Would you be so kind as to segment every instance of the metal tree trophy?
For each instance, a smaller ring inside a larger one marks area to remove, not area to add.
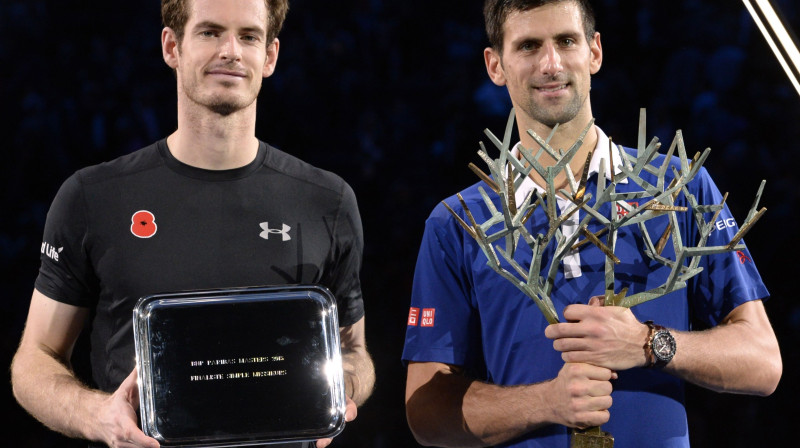
[[[460,224],[477,242],[488,260],[488,265],[533,300],[549,323],[558,323],[558,315],[550,298],[559,264],[570,251],[586,243],[595,244],[605,255],[605,305],[629,307],[649,301],[685,287],[688,280],[703,270],[699,265],[701,256],[744,249],[741,239],[767,209],[756,210],[766,181],[761,182],[755,201],[740,229],[728,244],[723,246],[705,246],[727,198],[727,192],[720,204],[701,205],[685,186],[694,178],[709,155],[710,148],[690,160],[687,156],[681,132],[677,132],[662,164],[658,166],[651,165],[661,145],[656,137],[645,145],[645,109],[640,110],[639,136],[636,156],[620,150],[622,160],[615,161],[609,144],[610,168],[601,160],[594,205],[589,206],[592,192],[586,192],[586,184],[592,153],[588,154],[580,181],[576,180],[569,163],[580,147],[593,122],[588,124],[578,139],[566,152],[552,148],[549,143],[558,126],[545,141],[530,129],[529,134],[539,146],[539,150],[520,148],[520,160],[511,154],[511,138],[515,115],[512,109],[502,142],[487,129],[484,133],[501,152],[497,159],[491,159],[481,141],[478,154],[487,163],[491,177],[471,163],[471,168],[499,198],[500,211],[482,186],[479,191],[491,215],[484,223],[478,223],[459,193],[459,198],[469,223],[444,204]],[[630,225],[637,225],[640,230],[646,257],[671,269],[665,283],[657,287],[628,296],[626,287],[614,292],[615,264],[620,262],[614,252],[618,229]],[[582,431],[574,430],[571,447],[613,447],[613,437],[597,427]],[[685,246],[678,225],[677,213],[692,213],[699,233],[696,246]],[[533,188],[520,205],[516,203],[515,192],[534,169],[545,181],[545,195]],[[548,233],[532,235],[524,225],[538,207],[543,209],[549,225]],[[667,214],[670,222],[663,233],[654,241],[643,222],[649,219]],[[579,210],[586,212],[578,231],[568,237],[561,232],[561,225]],[[514,256],[521,239],[531,248],[532,255],[529,266],[521,265]],[[608,218],[599,212],[601,205],[614,201],[628,213],[623,214],[611,213]],[[642,188],[638,192],[616,193],[616,185],[627,178]],[[674,178],[667,186],[665,180],[670,160],[676,151],[680,162],[680,171],[673,168]],[[552,243],[556,247],[549,266],[542,266],[542,254]],[[671,236],[676,259],[666,258],[660,254]],[[572,203],[559,214],[556,205],[557,194]],[[554,179],[563,172],[567,180],[565,188],[557,191]],[[604,227],[597,233],[588,232],[587,225],[594,219]],[[544,152],[556,162],[546,168],[538,161]],[[643,171],[656,175],[658,181],[653,185],[639,176]],[[651,201],[633,207],[626,201],[651,196]],[[676,206],[675,201],[682,192],[689,207]],[[621,172],[611,176],[607,185],[606,169],[613,173],[615,162]],[[502,228],[490,234],[486,232],[502,223]],[[501,265],[499,255],[510,266],[510,270]],[[705,213],[714,213],[710,222],[704,219]],[[504,248],[494,243],[501,239],[505,241]],[[605,234],[605,243],[599,238]]]

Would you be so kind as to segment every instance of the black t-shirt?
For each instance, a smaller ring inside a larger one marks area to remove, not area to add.
[[[364,316],[359,274],[363,244],[361,223],[354,192],[339,176],[312,166],[262,142],[254,162],[234,170],[212,171],[186,166],[171,155],[164,139],[129,155],[75,172],[61,187],[48,213],[42,246],[41,269],[34,287],[53,300],[95,310],[91,335],[91,359],[93,380],[100,389],[111,393],[134,368],[132,309],[140,297],[161,292],[247,286],[316,283],[330,288],[337,300],[340,326],[349,326]]]

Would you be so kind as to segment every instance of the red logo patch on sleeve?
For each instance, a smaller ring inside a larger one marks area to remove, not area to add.
[[[738,257],[740,264],[744,264],[749,261],[753,261],[742,251],[737,251],[736,253]]]
[[[415,307],[411,307],[409,312],[408,321],[408,326],[416,326],[418,325],[418,321],[420,309]]]
[[[615,202],[615,204],[617,215],[617,219],[620,219],[630,213],[629,212],[629,211],[619,204],[619,202]],[[639,203],[637,202],[627,202],[628,205],[634,208],[635,208],[639,207]]]
[[[435,308],[425,308],[422,310],[422,314],[421,327],[433,327],[434,325],[435,312]]]

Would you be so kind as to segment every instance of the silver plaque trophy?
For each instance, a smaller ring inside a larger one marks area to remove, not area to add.
[[[528,133],[538,145],[537,149],[519,147],[519,159],[512,154],[512,135],[515,114],[512,108],[502,141],[487,129],[485,133],[500,153],[498,158],[492,159],[481,141],[478,154],[487,164],[490,176],[471,163],[470,168],[485,182],[492,194],[480,186],[479,191],[491,216],[484,223],[477,222],[462,197],[458,195],[467,220],[443,203],[470,236],[475,239],[488,260],[487,265],[533,300],[549,323],[560,322],[550,296],[563,258],[583,244],[594,244],[605,254],[605,306],[631,307],[657,298],[687,286],[687,281],[703,270],[699,265],[701,256],[745,249],[740,240],[767,209],[756,210],[766,181],[761,182],[755,200],[739,230],[726,246],[706,246],[707,240],[724,205],[727,193],[720,204],[700,204],[685,186],[696,176],[709,154],[710,148],[688,159],[682,133],[678,131],[660,167],[652,164],[661,145],[655,137],[646,145],[645,129],[646,115],[644,108],[640,112],[638,144],[635,156],[620,149],[621,160],[615,160],[610,140],[608,166],[601,160],[594,203],[589,205],[593,193],[585,191],[592,151],[587,155],[581,179],[576,179],[569,165],[593,124],[592,120],[568,150],[553,148],[548,144],[558,125],[546,140],[529,129]],[[667,279],[657,287],[630,295],[626,286],[615,292],[615,267],[620,261],[614,253],[618,229],[630,225],[639,226],[645,254],[649,259],[670,269]],[[596,427],[585,430],[573,430],[572,448],[612,448],[614,440],[610,434]],[[697,229],[696,247],[685,245],[678,226],[677,213],[692,213]],[[534,188],[519,205],[514,194],[525,179],[534,171],[545,180],[544,195]],[[542,208],[549,224],[547,234],[532,235],[525,224],[537,208]],[[662,235],[650,235],[644,221],[667,214],[669,222]],[[580,210],[585,213],[576,233],[568,236],[561,232],[562,224]],[[515,257],[515,251],[525,243],[533,253],[527,267]],[[639,192],[618,193],[615,187],[626,179],[641,187]],[[605,216],[599,212],[601,205],[613,203],[625,211]],[[665,181],[672,157],[677,152],[681,170],[673,170],[673,180]],[[549,266],[543,266],[543,254],[550,245],[556,247]],[[664,247],[671,239],[674,250],[675,259],[662,256]],[[560,211],[556,208],[556,196],[567,199],[572,205]],[[554,179],[561,174],[568,179],[565,187],[558,190]],[[546,167],[538,160],[545,153],[556,162]],[[657,182],[653,184],[639,176],[644,172],[656,176]],[[587,229],[590,222],[601,223],[601,230],[593,233]],[[676,206],[675,202],[682,193],[688,206]],[[630,203],[645,197],[653,198],[637,207]],[[703,219],[706,213],[713,213],[710,221]],[[607,184],[606,170],[611,173]]]
[[[134,310],[134,323],[142,430],[166,447],[234,447],[293,441],[308,441],[335,436],[344,429],[345,397],[336,305],[333,295],[325,288],[314,285],[223,289],[151,295],[140,299]]]

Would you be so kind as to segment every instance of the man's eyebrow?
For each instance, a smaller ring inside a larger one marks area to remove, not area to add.
[[[262,35],[266,35],[266,32],[264,28],[256,26],[253,26],[249,27],[245,27],[239,28],[239,32],[244,32]]]
[[[538,45],[542,43],[543,39],[536,37],[538,38],[527,36],[521,36],[511,41],[512,45],[519,45],[523,43],[531,43],[536,44]]]
[[[555,36],[555,40],[562,40],[566,38],[570,38],[575,39],[579,38],[582,34],[581,32],[569,31],[568,32],[564,32],[560,33]]]
[[[523,43],[532,43],[538,45],[540,45],[549,38],[546,38],[527,36],[521,36],[512,41],[512,45],[519,45]],[[556,41],[561,41],[565,39],[570,39],[579,40],[582,33],[574,31],[563,31],[565,32],[560,32],[550,38],[553,40]]]
[[[221,30],[226,27],[216,22],[205,20],[207,21],[201,21],[194,25],[193,29],[204,29]],[[236,30],[239,32],[251,33],[263,35],[266,35],[266,31],[262,27],[254,26],[249,26],[245,27],[239,28]]]
[[[220,29],[224,28],[223,26],[217,23],[210,21],[203,21],[196,24],[195,24],[193,28],[198,29],[196,28],[213,29]]]

